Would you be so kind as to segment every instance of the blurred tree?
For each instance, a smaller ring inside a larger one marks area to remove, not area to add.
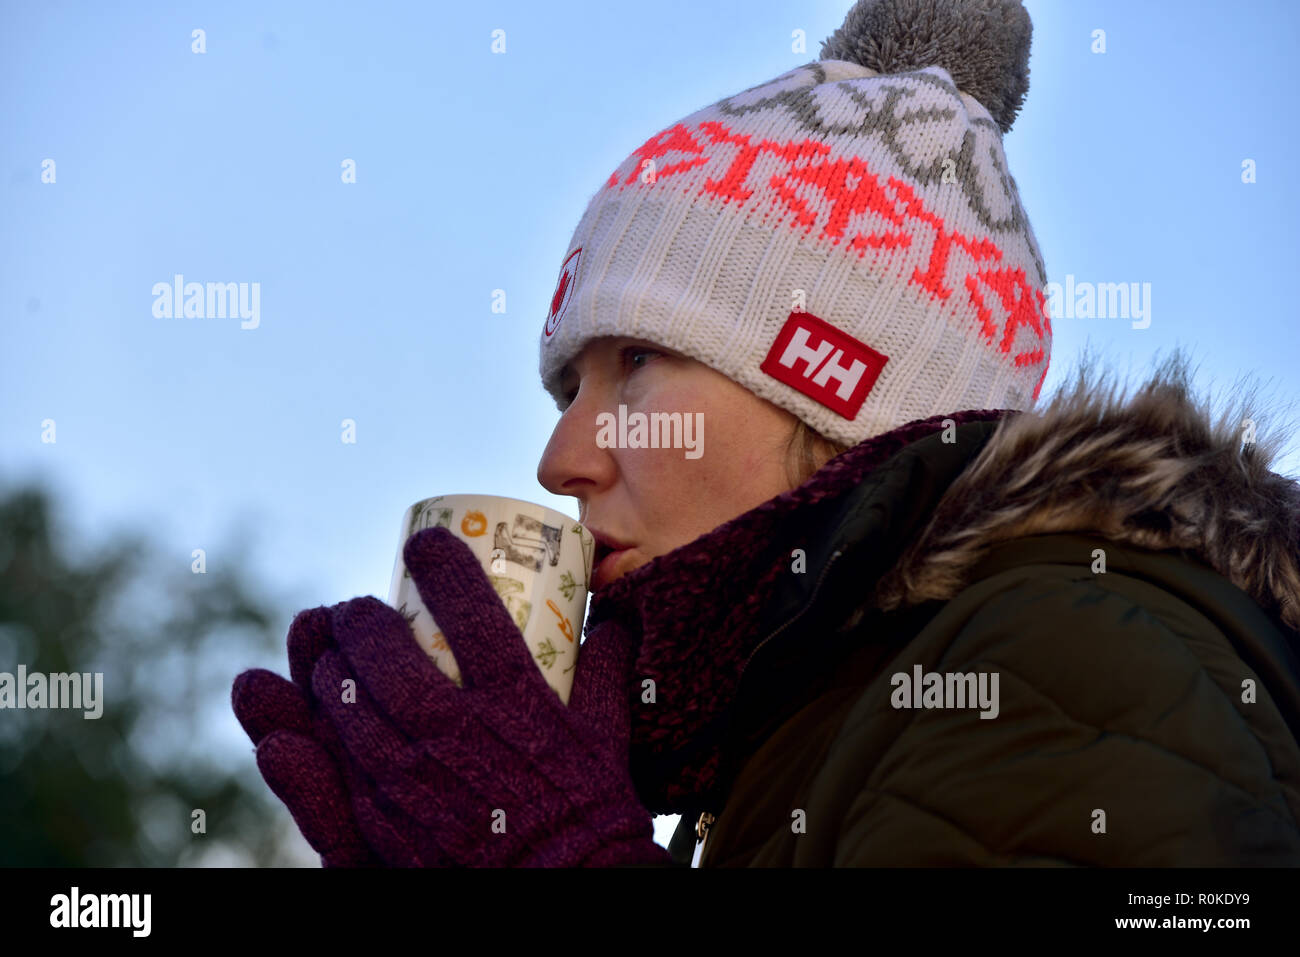
[[[31,673],[103,672],[103,716],[88,720],[79,709],[0,709],[0,866],[318,865],[319,861],[256,771],[251,745],[234,718],[229,699],[232,677],[247,665],[282,661],[277,670],[285,674],[283,638],[292,614],[256,597],[234,548],[225,548],[204,575],[192,572],[188,556],[160,558],[155,547],[135,533],[124,534],[89,559],[74,562],[59,545],[51,502],[41,488],[25,487],[0,494],[0,671],[16,675],[20,663]],[[191,825],[196,808],[206,815],[206,833],[194,833]]]

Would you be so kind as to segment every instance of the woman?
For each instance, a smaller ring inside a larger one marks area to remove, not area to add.
[[[636,149],[593,197],[568,249],[541,336],[541,378],[563,412],[537,470],[544,487],[575,499],[598,544],[594,591],[568,708],[549,690],[470,550],[442,528],[409,539],[404,560],[461,665],[466,687],[456,689],[417,648],[402,617],[372,597],[301,612],[289,632],[291,682],[257,670],[237,678],[232,698],[266,779],[327,865],[686,866],[698,836],[701,866],[1036,864],[1223,865],[1300,863],[1300,488],[1267,469],[1273,447],[1238,418],[1213,422],[1191,396],[1182,362],[1168,363],[1130,399],[1088,374],[1033,413],[1050,355],[1043,262],[1006,166],[1001,143],[1027,91],[1029,17],[1011,0],[860,0],[814,62],[693,114]],[[600,438],[597,417],[619,409],[694,415],[704,424],[703,449],[626,447]],[[683,814],[671,855],[651,840],[651,813]]]

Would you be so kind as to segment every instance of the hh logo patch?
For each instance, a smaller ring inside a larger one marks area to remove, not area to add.
[[[792,312],[776,338],[761,366],[761,370],[850,420],[854,418],[887,362],[887,357],[822,320],[806,312]]]
[[[562,266],[561,273],[551,301],[549,311],[544,326],[545,335],[549,337],[555,332],[572,297],[580,255],[582,247],[578,247],[571,253]]]

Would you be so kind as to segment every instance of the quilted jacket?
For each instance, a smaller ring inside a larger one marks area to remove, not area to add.
[[[658,692],[634,717],[632,775],[649,810],[683,814],[670,848],[676,866],[689,866],[703,814],[702,867],[766,866],[993,865],[1207,866],[1300,865],[1300,485],[1268,468],[1275,441],[1262,442],[1252,423],[1226,416],[1215,423],[1180,380],[1161,373],[1128,400],[1084,380],[1034,413],[970,412],[915,423],[841,454],[801,487],[636,571],[592,598],[594,619],[616,607],[647,631],[638,666]]]

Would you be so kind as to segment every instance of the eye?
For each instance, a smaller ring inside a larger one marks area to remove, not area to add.
[[[660,350],[638,345],[619,348],[618,355],[620,364],[623,369],[633,371],[643,368],[655,357],[662,357],[669,354]],[[576,399],[578,392],[577,387],[562,392],[556,404],[558,410],[562,415],[566,410]]]
[[[621,351],[621,356],[624,366],[634,369],[639,369],[645,366],[646,362],[636,363],[636,358],[643,356],[659,356],[664,354],[656,350],[642,346],[626,346]]]

